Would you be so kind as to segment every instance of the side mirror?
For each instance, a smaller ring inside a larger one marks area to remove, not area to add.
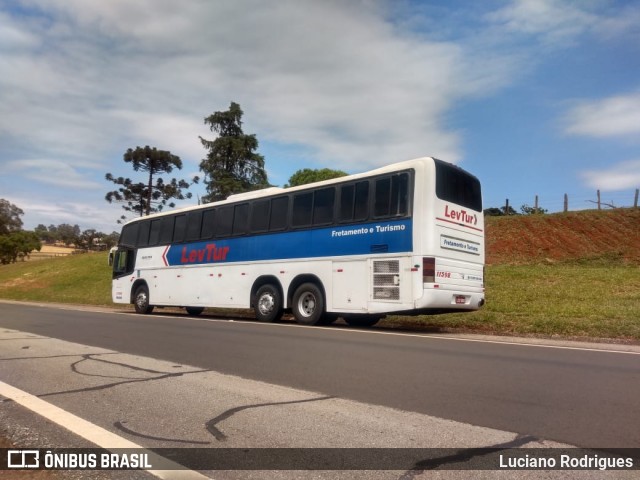
[[[117,252],[117,247],[112,247],[109,252],[108,259],[108,264],[109,266],[113,266],[114,258],[116,250]]]

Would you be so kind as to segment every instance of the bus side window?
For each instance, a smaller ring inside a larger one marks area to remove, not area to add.
[[[269,231],[274,231],[285,230],[287,227],[287,223],[289,199],[290,198],[286,196],[271,199],[271,212],[269,220]]]
[[[383,217],[390,217],[405,216],[408,212],[409,195],[408,188],[408,174],[405,173],[381,178],[375,181],[374,216],[378,218]]]
[[[292,219],[292,227],[302,227],[311,225],[312,215],[313,192],[307,192],[294,195]]]
[[[390,208],[390,216],[405,216],[408,212],[408,181],[409,175],[405,173],[392,176],[392,186]]]
[[[184,215],[179,215],[175,217],[175,222],[173,232],[173,243],[179,243],[184,241],[186,233],[186,228],[187,222],[186,215],[182,214]]]
[[[374,214],[375,217],[383,217],[389,215],[390,208],[391,186],[391,178],[386,177],[376,180],[375,185]]]
[[[140,224],[138,237],[136,246],[140,247],[146,247],[149,245],[150,221],[143,221],[139,222],[139,226]]]
[[[173,238],[173,234],[174,226],[175,215],[168,215],[170,216],[163,217],[161,221],[161,226],[159,238],[159,245],[166,245],[171,243]]]
[[[338,211],[338,222],[362,221],[368,219],[369,203],[369,181],[362,181],[355,184],[342,185],[340,195],[340,203]]]
[[[149,236],[149,246],[153,246],[158,245],[159,241],[162,224],[162,219],[156,219],[151,221],[151,226]]]
[[[335,188],[333,187],[317,189],[314,193],[313,216],[313,225],[324,225],[333,223],[333,218],[335,199]]]
[[[196,241],[200,239],[202,220],[202,211],[195,211],[191,212],[187,215],[186,241]]]
[[[349,221],[353,220],[354,198],[355,189],[355,185],[351,184],[342,186],[340,190],[340,202],[338,214],[338,221],[343,222]]]
[[[248,233],[249,221],[249,215],[250,205],[247,203],[243,204],[237,205],[234,208],[234,215],[233,226],[232,231],[233,235],[240,235]]]
[[[203,216],[201,238],[204,239],[208,239],[213,238],[216,230],[215,228],[216,226],[215,222],[216,220],[216,209],[209,209],[204,211]]]
[[[128,246],[135,246],[137,240],[140,222],[136,222],[124,226],[123,229],[120,241],[120,244]]]
[[[353,221],[359,221],[366,220],[369,215],[369,182],[367,181],[357,182],[356,185],[354,207],[354,216]]]
[[[260,233],[268,231],[270,207],[271,201],[269,200],[260,200],[252,202],[250,228],[251,233]]]
[[[232,232],[233,222],[234,206],[225,206],[219,208],[216,213],[216,237],[225,237],[230,236]]]

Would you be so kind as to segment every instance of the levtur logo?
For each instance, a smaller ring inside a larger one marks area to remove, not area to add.
[[[8,450],[7,466],[10,470],[15,468],[22,469],[32,468],[36,469],[40,467],[39,454],[39,450]]]

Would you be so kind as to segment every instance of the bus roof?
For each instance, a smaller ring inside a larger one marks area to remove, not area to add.
[[[356,179],[412,168],[418,165],[432,164],[436,159],[433,157],[421,157],[415,159],[394,163],[371,170],[332,179],[287,188],[273,187],[230,195],[227,199],[209,203],[169,210],[131,219],[125,225],[150,218],[155,218],[177,213],[184,213],[209,207],[234,203],[239,201],[271,196],[277,195],[278,193],[287,194],[320,186],[336,184]]]

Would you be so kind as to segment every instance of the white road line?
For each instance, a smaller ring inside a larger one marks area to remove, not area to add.
[[[266,327],[299,328],[319,329],[325,331],[338,331],[350,334],[368,334],[385,335],[418,338],[438,340],[447,340],[493,344],[532,347],[557,349],[607,353],[613,353],[635,355],[640,355],[640,351],[621,350],[602,348],[578,347],[563,345],[554,345],[538,343],[517,342],[505,340],[494,340],[471,338],[455,337],[443,335],[398,332],[380,331],[373,329],[369,330],[331,327],[329,326],[308,326],[295,324],[269,323],[258,322],[247,320],[233,323],[239,325],[246,324]],[[232,322],[234,320],[220,319],[195,318],[191,317],[187,320],[195,321],[223,323],[228,322]],[[168,318],[166,319],[176,318],[175,316],[159,315],[155,314],[153,317]],[[139,314],[126,312],[125,315],[130,315],[139,318]]]
[[[30,410],[100,447],[108,450],[115,449],[141,449],[140,453],[148,453],[151,458],[156,455],[137,444],[119,436],[101,427],[91,423],[71,413],[26,392],[0,381],[0,395],[10,399]],[[166,470],[146,470],[151,474],[162,479],[191,480],[202,480],[211,478],[192,470],[187,470],[182,466],[167,459],[163,459],[163,466],[176,469]]]
[[[524,341],[517,342],[505,340],[495,340],[472,338],[455,337],[443,335],[383,331],[340,328],[333,328],[329,326],[307,326],[296,324],[268,323],[257,322],[247,319],[246,325],[260,325],[264,327],[299,328],[318,328],[324,330],[335,330],[352,334],[367,334],[388,335],[439,340],[447,340],[493,344],[569,350],[636,355],[640,355],[639,351],[604,348],[582,347],[563,345],[555,345],[539,343],[531,343]],[[84,311],[131,316],[138,318],[145,318],[134,312],[108,310],[108,307],[103,310],[93,310],[64,305],[58,304],[49,305],[40,303],[31,303],[30,305],[45,308],[55,308],[67,310]],[[225,319],[215,319],[188,317],[187,320],[210,322],[232,322],[240,325],[246,323]],[[175,319],[177,317],[155,313],[152,317],[159,318]],[[16,302],[0,300],[0,303],[28,304],[28,302]]]

